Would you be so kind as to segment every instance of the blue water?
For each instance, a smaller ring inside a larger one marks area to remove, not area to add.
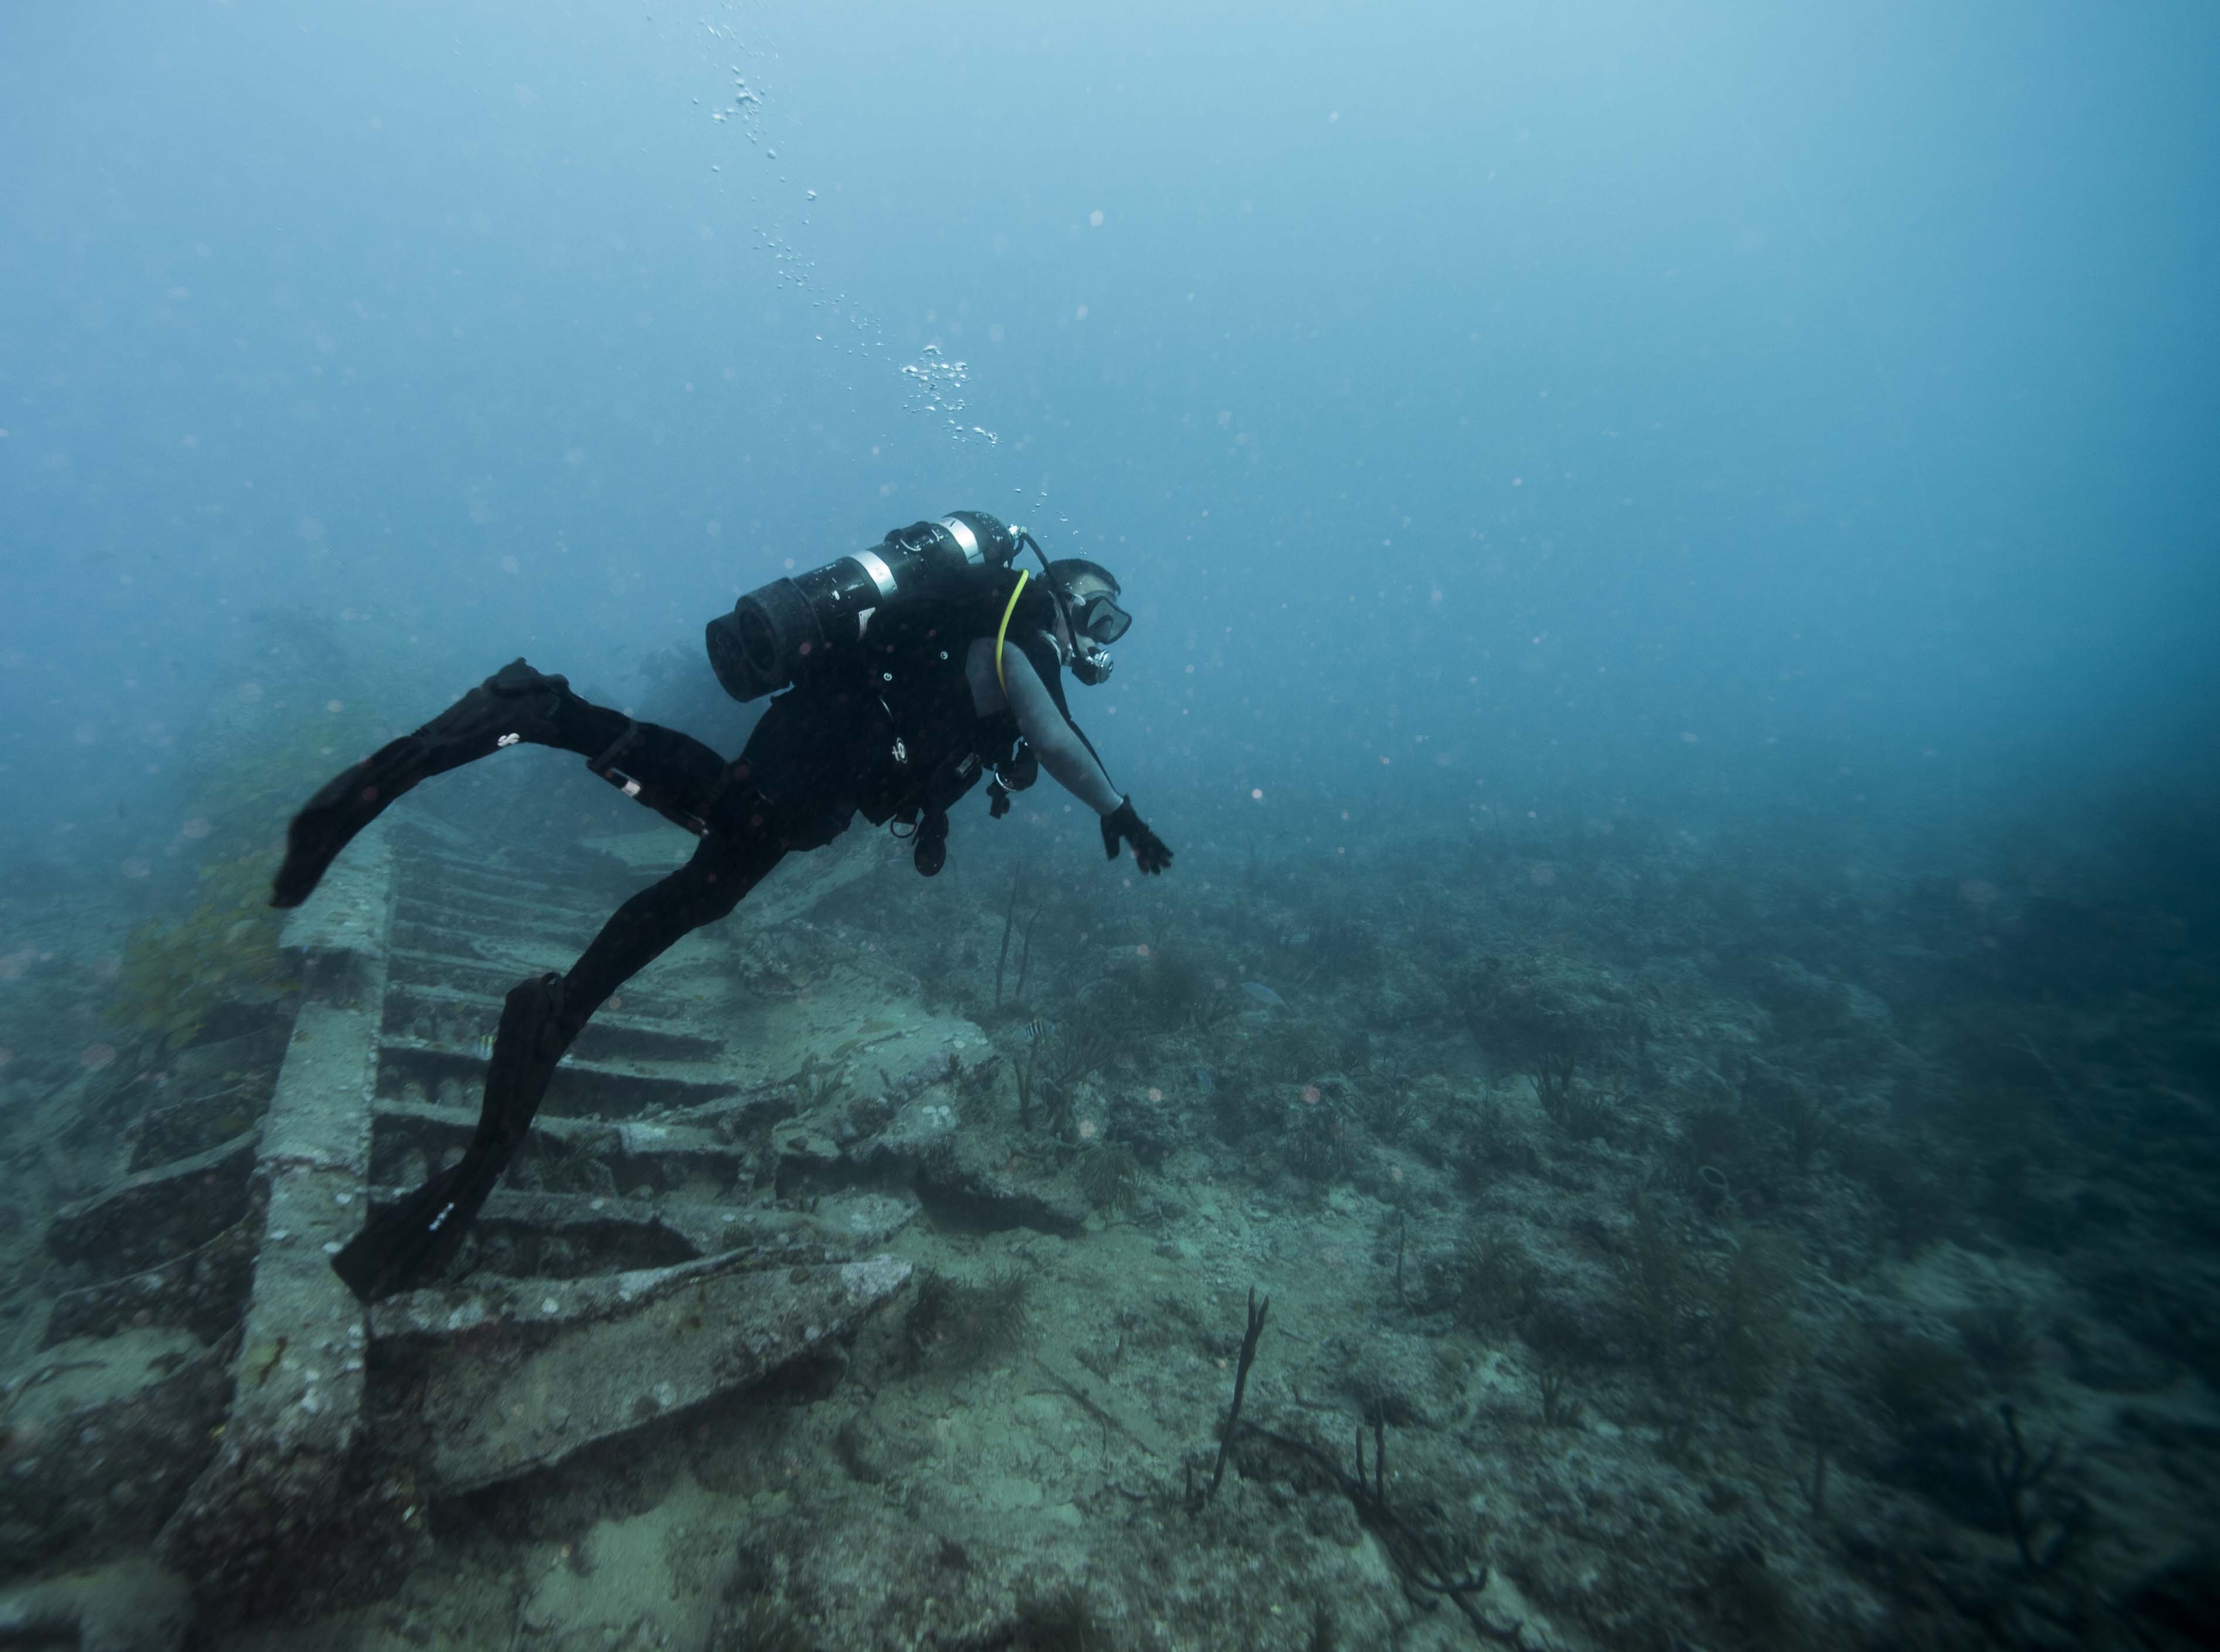
[[[2074,798],[2198,751],[2213,701],[2212,415],[2211,16],[2168,6],[2118,30],[2073,14],[1887,7],[1848,17],[1415,8],[1277,27],[1274,14],[1156,12],[1044,24],[1018,8],[882,19],[867,50],[805,9],[591,12],[551,25],[519,8],[337,5],[138,16],[103,5],[11,15],[0,60],[11,229],[0,250],[9,596],[3,616],[13,854],[109,870],[172,842],[182,729],[253,683],[275,650],[334,649],[413,688],[379,707],[401,720],[517,651],[623,698],[658,649],[698,656],[699,626],[740,589],[964,503],[1113,559],[1138,616],[1111,691],[1083,696],[1121,786],[1232,855],[1245,834],[1354,848],[1400,824],[1670,810],[1724,825],[1783,809],[1820,832],[1886,838]],[[920,123],[897,114],[926,85],[961,112]]]

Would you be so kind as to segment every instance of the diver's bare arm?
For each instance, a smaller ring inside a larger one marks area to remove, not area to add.
[[[1047,772],[1064,789],[1101,816],[1114,813],[1124,801],[1095,758],[1058,710],[1023,651],[1012,646],[1004,650],[1004,674],[1007,699],[1020,731]]]

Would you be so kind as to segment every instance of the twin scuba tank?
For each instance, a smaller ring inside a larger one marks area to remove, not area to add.
[[[1013,564],[1026,538],[985,513],[966,510],[890,532],[880,544],[797,577],[780,579],[741,596],[731,612],[708,622],[706,640],[709,660],[721,686],[738,701],[747,702],[793,685],[836,679],[861,658],[864,632],[876,610],[907,601],[958,597]]]

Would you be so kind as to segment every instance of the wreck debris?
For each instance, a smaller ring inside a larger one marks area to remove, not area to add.
[[[460,1150],[475,1127],[490,1011],[514,978],[568,962],[599,923],[592,857],[572,867],[588,888],[558,889],[498,868],[450,830],[378,823],[363,835],[282,932],[303,986],[292,1026],[186,1054],[208,1081],[176,1090],[115,1152],[110,1184],[57,1213],[47,1248],[79,1276],[48,1311],[40,1360],[0,1394],[9,1418],[5,1464],[21,1522],[0,1522],[0,1555],[17,1570],[151,1538],[215,1624],[321,1610],[389,1592],[426,1551],[425,1502],[524,1473],[826,1351],[909,1280],[909,1264],[876,1252],[920,1213],[914,1194],[857,1185],[815,1192],[804,1210],[767,1204],[773,1125],[802,1098],[751,1046],[731,1047],[720,1006],[636,982],[589,1027],[558,1074],[530,1150],[489,1203],[458,1280],[363,1310],[328,1262],[380,1200]],[[860,857],[813,888],[788,892],[795,908],[870,869]]]
[[[844,1264],[764,1269],[745,1251],[701,1261],[576,1281],[505,1281],[466,1290],[421,1290],[400,1295],[374,1309],[381,1362],[390,1362],[397,1385],[422,1396],[415,1418],[427,1437],[419,1470],[424,1491],[440,1497],[468,1491],[558,1462],[576,1449],[763,1378],[788,1361],[835,1339],[908,1282],[912,1265],[889,1255]]]
[[[360,1306],[328,1267],[328,1256],[359,1225],[370,1144],[362,1111],[331,1100],[368,1094],[376,1081],[394,882],[390,832],[373,829],[286,924],[281,944],[300,956],[303,994],[275,1093],[262,1123],[254,1175],[265,1195],[265,1228],[237,1351],[232,1402],[219,1453],[170,1519],[159,1544],[163,1560],[236,1612],[278,1606],[303,1587],[296,1570],[309,1555],[331,1556],[351,1581],[385,1577],[384,1562],[405,1560],[415,1548],[390,1499],[337,1499],[358,1443],[365,1386],[366,1329]],[[377,1541],[366,1529],[382,1519],[389,1528]]]

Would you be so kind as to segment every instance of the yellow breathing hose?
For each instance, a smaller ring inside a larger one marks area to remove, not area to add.
[[[1003,656],[1007,628],[1019,599],[1029,579],[1029,571],[1021,570],[1015,587],[1004,611],[997,633],[995,659],[998,683],[1007,697],[1007,683],[1004,672]]]

